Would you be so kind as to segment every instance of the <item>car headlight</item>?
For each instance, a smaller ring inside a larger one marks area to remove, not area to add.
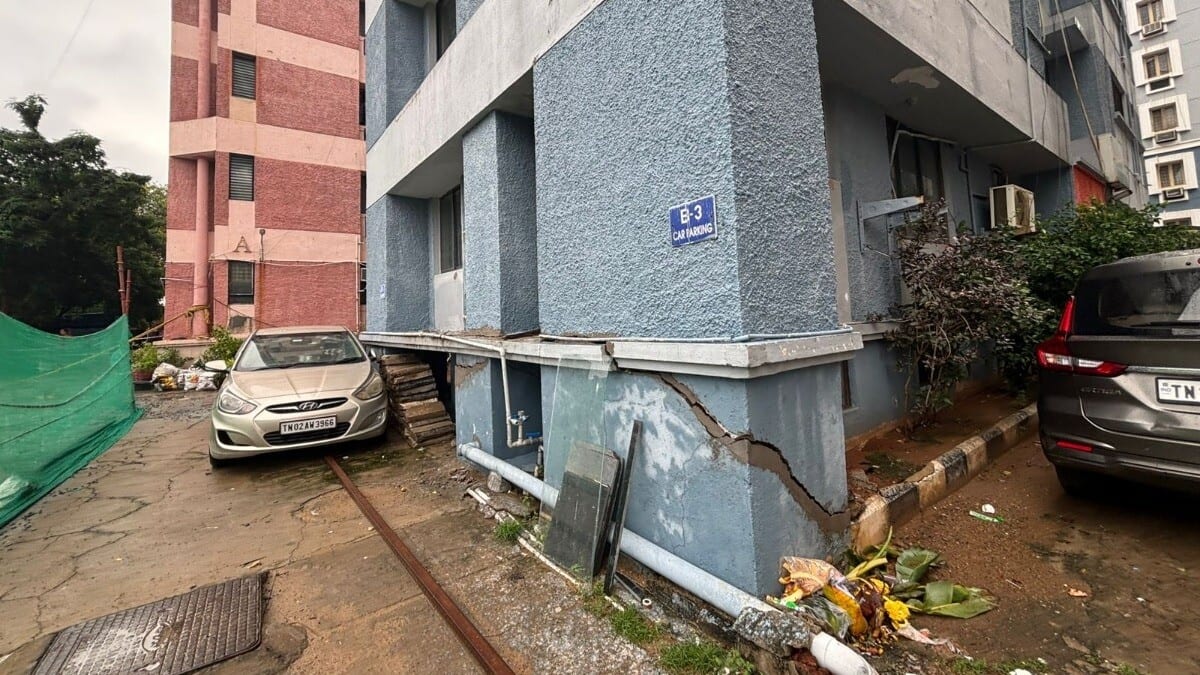
[[[354,396],[361,400],[368,400],[376,398],[383,394],[384,390],[384,384],[383,380],[378,373],[372,372],[365,383],[354,392]]]
[[[241,415],[252,412],[258,406],[245,400],[226,390],[220,394],[217,406],[219,410],[228,414]]]

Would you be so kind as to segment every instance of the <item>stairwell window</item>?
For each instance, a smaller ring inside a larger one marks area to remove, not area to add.
[[[254,201],[255,195],[255,161],[253,156],[231,154],[229,158],[229,200]]]
[[[1184,163],[1180,160],[1159,164],[1157,167],[1159,182],[1159,187],[1164,189],[1177,188],[1181,188],[1185,186],[1185,178]]]
[[[436,26],[436,39],[437,57],[440,59],[456,36],[456,0],[438,0],[435,10]]]
[[[232,96],[247,99],[256,99],[256,56],[234,53],[232,57]]]
[[[1142,27],[1152,24],[1162,22],[1164,17],[1163,4],[1163,0],[1148,0],[1137,5],[1137,12],[1140,24]]]
[[[228,261],[228,301],[229,305],[238,304],[253,304],[255,289],[255,271],[253,262],[237,261]]]
[[[1147,81],[1153,81],[1170,76],[1172,69],[1170,55],[1169,51],[1164,50],[1151,54],[1147,54],[1144,58],[1144,64]]]
[[[463,222],[462,192],[460,186],[448,193],[440,199],[439,228],[439,273],[445,273],[462,268],[462,244]]]
[[[1175,130],[1179,127],[1179,119],[1178,112],[1175,102],[1151,109],[1150,113],[1151,125],[1152,130],[1156,133]]]

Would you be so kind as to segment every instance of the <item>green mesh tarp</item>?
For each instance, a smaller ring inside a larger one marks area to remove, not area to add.
[[[134,404],[127,322],[124,317],[100,333],[78,337],[63,337],[39,331],[0,313],[0,526],[4,525],[121,438],[140,415]]]

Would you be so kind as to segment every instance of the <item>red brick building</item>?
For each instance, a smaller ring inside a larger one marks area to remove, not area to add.
[[[169,176],[164,339],[175,340],[207,336],[212,325],[244,334],[253,328],[302,324],[332,324],[358,329],[361,321],[362,201],[365,160],[361,95],[365,74],[359,0],[173,0]],[[210,309],[189,319],[177,317],[196,305]]]

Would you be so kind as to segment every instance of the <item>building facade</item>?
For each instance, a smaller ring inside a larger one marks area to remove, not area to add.
[[[584,442],[624,454],[634,419],[643,421],[646,434],[633,470],[628,526],[642,536],[751,593],[776,592],[780,555],[826,556],[843,548],[850,515],[844,440],[899,418],[904,408],[906,378],[882,339],[900,295],[893,229],[924,200],[945,200],[950,219],[976,231],[1028,224],[1029,216],[1090,199],[1144,199],[1130,99],[1129,34],[1111,0],[941,0],[929,2],[693,0],[562,0],[548,5],[517,0],[370,1],[367,6],[367,342],[383,347],[419,350],[434,362],[446,363],[459,437],[517,465],[541,464],[548,483],[559,485],[568,456]]]
[[[1200,150],[1200,129],[1193,130],[1192,120],[1200,111],[1200,6],[1177,0],[1126,0],[1125,4],[1129,33],[1134,44],[1132,61],[1135,71],[1137,112],[1141,122],[1142,138],[1145,145],[1144,169],[1149,191],[1154,201],[1163,205],[1162,221],[1200,227],[1200,195],[1197,168],[1197,154]]]
[[[243,334],[257,327],[323,323],[360,328],[364,164],[362,5],[355,0],[174,0],[172,7],[172,78],[164,339],[204,338],[215,324]],[[207,308],[189,318],[183,314],[193,306]]]

